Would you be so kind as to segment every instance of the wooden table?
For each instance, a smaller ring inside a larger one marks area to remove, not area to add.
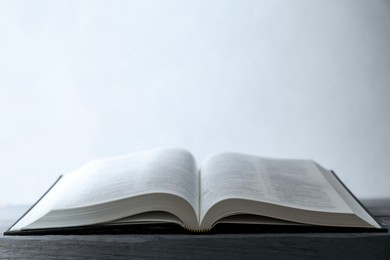
[[[0,236],[0,259],[88,259],[139,259],[156,258],[181,259],[281,259],[390,259],[390,232],[385,233],[272,233],[258,234],[223,234],[201,235],[89,235],[79,236],[71,235],[25,236]],[[390,230],[390,199],[362,201]],[[0,209],[0,227],[1,235],[28,207],[7,207]]]

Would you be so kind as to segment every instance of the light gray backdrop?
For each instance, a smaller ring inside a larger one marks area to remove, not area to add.
[[[234,151],[276,157],[311,158],[334,170],[359,198],[390,196],[390,1],[312,1],[141,1],[1,1],[0,9],[0,205],[34,202],[59,175],[75,169],[90,159],[119,155],[158,146],[176,146],[190,149],[199,161],[212,152]]]

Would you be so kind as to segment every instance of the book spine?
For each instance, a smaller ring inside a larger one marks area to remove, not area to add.
[[[183,226],[184,229],[191,232],[198,233],[205,233],[210,231],[210,229],[195,229],[189,228],[185,226]]]

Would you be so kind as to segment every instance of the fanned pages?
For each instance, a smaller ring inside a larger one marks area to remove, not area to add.
[[[383,229],[380,225],[345,187],[333,173],[311,160],[274,159],[251,155],[232,153],[221,153],[210,156],[198,167],[192,154],[184,149],[155,149],[109,159],[92,161],[74,172],[63,175],[47,193],[4,234],[8,235],[29,234],[54,231],[101,227],[119,227],[143,224],[176,224],[195,232],[211,230],[215,225],[220,224],[300,226],[304,227],[311,226],[357,228],[379,230]]]

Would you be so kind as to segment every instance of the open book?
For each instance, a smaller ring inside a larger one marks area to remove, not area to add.
[[[194,158],[188,151],[180,149],[154,149],[114,158],[92,161],[76,171],[64,175],[46,192],[42,198],[4,234],[9,235],[45,231],[92,227],[114,227],[141,224],[172,223],[177,224],[188,230],[199,232],[209,230],[219,223],[345,227],[375,229],[383,229],[380,225],[345,187],[334,173],[309,160],[274,159],[235,153],[223,153],[211,155],[198,167]]]

